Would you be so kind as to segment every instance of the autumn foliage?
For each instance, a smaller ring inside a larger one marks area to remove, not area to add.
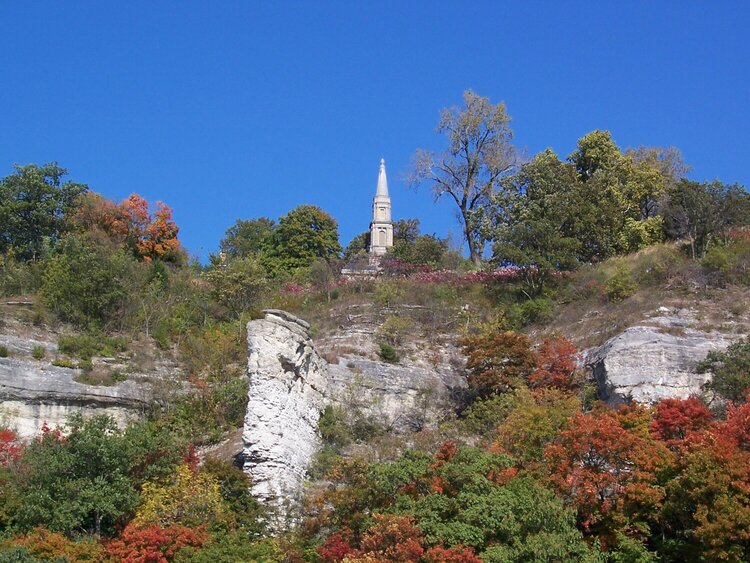
[[[472,549],[465,546],[456,546],[449,548],[442,546],[424,547],[425,540],[421,530],[410,516],[375,514],[373,518],[375,524],[363,534],[358,543],[350,529],[343,529],[329,536],[324,544],[316,549],[322,563],[336,563],[340,562],[353,563],[383,563],[388,562],[411,563],[480,563],[481,561],[474,553]]]
[[[686,399],[665,399],[657,404],[650,427],[653,435],[671,447],[677,446],[690,435],[709,426],[713,420],[713,415],[703,402],[694,397]]]
[[[208,534],[201,528],[191,528],[179,525],[172,525],[167,527],[153,526],[140,528],[131,524],[125,528],[120,536],[106,545],[106,553],[111,559],[125,563],[168,563],[174,560],[175,555],[182,549],[189,547],[200,548],[208,539]]]
[[[18,438],[12,430],[4,428],[0,430],[0,467],[7,467],[9,463],[13,462],[19,458],[22,452],[22,447],[18,440]]]
[[[115,243],[128,249],[141,259],[148,261],[156,259],[167,261],[175,261],[179,259],[180,244],[177,237],[179,229],[172,218],[172,210],[161,201],[157,201],[153,213],[149,209],[149,203],[138,194],[132,194],[122,202],[116,203],[94,193],[87,193],[72,219],[73,224],[81,230],[100,230],[107,234]]]
[[[536,366],[529,378],[529,386],[534,387],[555,388],[563,390],[573,390],[579,386],[581,378],[579,374],[577,360],[580,351],[568,340],[560,336],[556,336],[544,340],[535,352]]]
[[[545,455],[550,468],[550,481],[577,507],[582,526],[587,530],[597,526],[614,529],[621,524],[622,517],[637,519],[645,517],[663,502],[663,492],[658,482],[660,472],[669,466],[672,458],[664,444],[644,438],[637,433],[624,427],[618,417],[608,412],[592,414],[577,414],[571,420],[569,428],[560,433],[556,442],[547,447]]]
[[[471,387],[479,396],[484,397],[499,393],[507,392],[513,389],[520,387],[532,372],[535,366],[535,357],[531,349],[531,341],[526,335],[509,331],[502,331],[484,335],[468,336],[462,339],[461,344],[467,357],[467,369],[469,373],[469,383]]]

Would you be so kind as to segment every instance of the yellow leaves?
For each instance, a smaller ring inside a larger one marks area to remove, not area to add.
[[[230,517],[220,493],[220,485],[214,476],[200,471],[193,472],[186,464],[178,466],[170,482],[166,483],[155,481],[144,484],[141,494],[141,503],[132,522],[137,527],[156,525],[165,527],[175,523],[191,526],[224,522]]]

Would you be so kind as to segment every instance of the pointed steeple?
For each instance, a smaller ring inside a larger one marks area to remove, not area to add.
[[[376,197],[378,196],[389,197],[387,181],[385,165],[385,162],[383,158],[381,158],[378,179],[377,184]]]
[[[377,186],[376,194],[373,200],[373,206],[372,221],[370,225],[370,254],[378,256],[386,253],[388,249],[393,246],[393,226],[391,218],[391,202],[388,191],[387,180],[385,166],[385,161],[381,157]]]

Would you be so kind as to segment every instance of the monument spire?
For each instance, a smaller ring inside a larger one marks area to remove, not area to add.
[[[377,185],[376,196],[389,197],[385,164],[385,160],[381,158]]]
[[[370,254],[377,256],[385,254],[389,248],[393,246],[393,226],[391,218],[391,202],[388,191],[387,180],[385,166],[385,161],[381,157],[376,192],[373,202],[372,220],[370,226],[370,246],[369,250]]]

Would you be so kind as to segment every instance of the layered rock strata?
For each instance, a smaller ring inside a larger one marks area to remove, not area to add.
[[[132,381],[125,381],[113,386],[93,386],[76,382],[75,377],[80,376],[80,370],[52,366],[45,363],[10,357],[0,359],[0,425],[11,427],[25,440],[38,434],[44,424],[53,427],[63,425],[72,413],[81,412],[87,415],[96,414],[110,414],[121,426],[141,414],[147,406],[150,399],[150,392],[147,386],[137,384]]]
[[[600,398],[613,405],[633,400],[642,403],[654,403],[665,398],[686,398],[692,395],[700,395],[704,384],[710,379],[711,374],[696,374],[696,366],[710,351],[723,350],[740,336],[696,330],[692,328],[655,326],[633,326],[598,347],[587,351],[584,361],[596,379]]]
[[[309,465],[320,446],[318,422],[326,405],[337,405],[369,415],[396,431],[414,430],[436,422],[455,409],[457,398],[465,390],[466,384],[462,376],[451,371],[432,370],[416,366],[391,365],[354,356],[342,356],[336,364],[328,364],[315,349],[310,335],[308,323],[284,311],[267,310],[264,319],[250,321],[247,326],[249,394],[243,436],[244,469],[253,479],[252,494],[276,509],[280,524],[288,514],[287,507],[293,504],[301,494]]]

